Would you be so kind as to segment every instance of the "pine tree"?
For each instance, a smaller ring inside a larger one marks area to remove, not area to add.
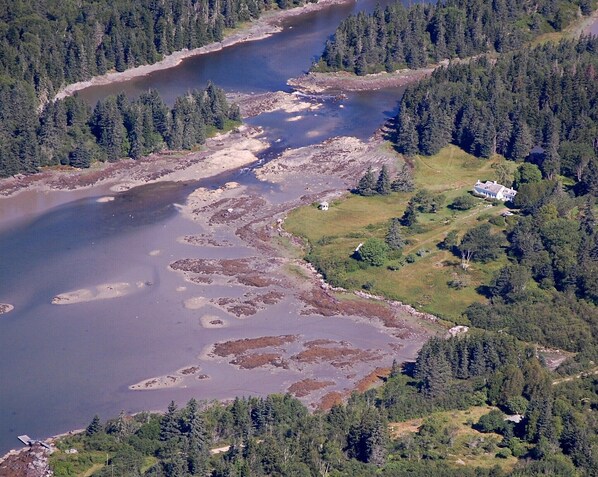
[[[405,241],[402,235],[400,227],[400,219],[394,217],[392,220],[385,240],[390,249],[395,250],[399,250],[404,247]]]
[[[415,186],[414,180],[412,175],[411,168],[404,162],[402,166],[397,175],[397,176],[391,185],[391,190],[398,192],[410,192],[414,190]]]
[[[407,227],[411,227],[416,224],[417,220],[417,213],[415,205],[410,201],[401,219],[401,224]]]
[[[510,144],[508,157],[513,160],[522,161],[528,156],[532,148],[532,137],[528,126],[525,121],[520,118],[515,122]]]
[[[181,434],[178,412],[178,409],[174,401],[171,401],[168,407],[166,414],[162,418],[160,424],[160,441],[168,441],[175,438],[179,437]]]
[[[85,433],[87,436],[91,436],[95,434],[96,434],[102,430],[102,427],[100,419],[98,415],[94,415],[93,419],[87,427]]]
[[[452,374],[451,371],[451,367],[446,357],[441,354],[438,354],[430,358],[425,368],[420,372],[422,375],[422,392],[429,397],[438,397],[445,393],[449,386]]]
[[[373,196],[376,192],[376,188],[377,182],[373,171],[370,165],[364,176],[360,180],[356,188],[357,194],[364,196]]]
[[[387,166],[383,165],[380,171],[377,182],[376,187],[376,192],[381,195],[388,195],[391,191],[391,187],[390,178]]]

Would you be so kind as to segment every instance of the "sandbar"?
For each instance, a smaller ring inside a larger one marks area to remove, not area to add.
[[[56,295],[52,300],[52,304],[59,305],[64,305],[89,302],[93,301],[111,299],[125,296],[135,291],[148,285],[142,282],[138,282],[134,285],[128,282],[118,282],[116,283],[107,283],[88,288],[84,288]]]
[[[184,301],[184,305],[186,309],[193,310],[199,309],[203,307],[207,304],[208,304],[208,299],[205,297],[194,297],[188,299]]]

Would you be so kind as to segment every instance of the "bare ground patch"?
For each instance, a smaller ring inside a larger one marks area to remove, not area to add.
[[[333,381],[320,381],[313,379],[307,378],[305,379],[294,383],[286,390],[291,394],[298,398],[307,396],[313,392],[337,384]]]
[[[231,278],[236,282],[242,285],[259,288],[263,288],[280,284],[281,280],[272,277],[272,272],[279,266],[279,260],[275,259],[259,259],[254,257],[252,258],[228,259],[185,259],[179,260],[170,264],[170,268],[176,271],[184,272],[189,280],[198,283],[211,283],[212,279],[205,276],[222,276]]]
[[[279,347],[285,344],[292,343],[298,339],[298,335],[282,335],[280,336],[266,336],[255,338],[247,338],[238,340],[234,340],[215,344],[213,348],[213,353],[218,356],[223,357],[234,355],[236,356],[241,355],[251,350],[275,347]]]
[[[300,91],[313,94],[331,91],[368,91],[392,87],[399,87],[416,82],[431,74],[435,68],[431,67],[414,70],[400,70],[389,73],[384,72],[375,74],[360,76],[346,72],[339,72],[327,73],[311,72],[307,74],[287,81],[288,85]]]
[[[231,242],[227,240],[223,240],[219,241],[215,239],[210,235],[206,234],[198,234],[194,235],[186,235],[177,239],[182,243],[202,247],[228,247],[233,246]]]
[[[311,364],[323,361],[336,368],[340,368],[351,367],[359,362],[359,363],[381,359],[381,355],[379,350],[366,350],[353,348],[348,343],[342,342],[335,342],[325,345],[314,345],[313,342],[307,348],[290,358],[300,364]]]
[[[331,391],[323,396],[317,406],[317,409],[327,411],[336,405],[340,405],[344,400],[347,396],[346,392],[335,391]]]
[[[280,354],[274,353],[257,353],[253,354],[242,355],[235,358],[230,363],[238,366],[243,369],[254,369],[260,367],[272,367],[288,369],[288,363],[284,360]]]
[[[211,303],[234,315],[238,318],[251,316],[264,309],[269,305],[274,305],[284,298],[284,293],[272,290],[265,293],[259,294],[246,293],[242,298],[238,298],[224,297],[211,301]]]

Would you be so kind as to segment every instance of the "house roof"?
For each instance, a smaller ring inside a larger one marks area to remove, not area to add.
[[[478,181],[475,185],[475,187],[492,193],[497,194],[504,188],[506,188],[504,186],[495,182],[489,181],[485,181],[487,182],[483,183],[478,180]]]

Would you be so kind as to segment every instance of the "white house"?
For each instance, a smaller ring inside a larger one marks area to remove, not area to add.
[[[497,183],[496,181],[490,181],[482,182],[478,180],[474,186],[473,191],[475,194],[483,196],[488,198],[500,200],[505,201],[510,201],[514,198],[517,193],[517,191],[511,188],[509,188]]]

